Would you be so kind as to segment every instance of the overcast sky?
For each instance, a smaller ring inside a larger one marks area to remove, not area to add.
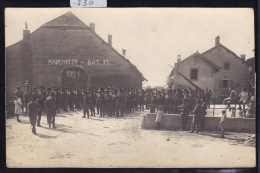
[[[6,17],[5,23],[6,35],[6,46],[16,43],[22,39],[22,33],[25,26],[25,21],[27,22],[29,30],[32,32],[47,22],[69,11],[72,12],[87,25],[91,22],[95,22],[96,33],[102,37],[106,42],[108,33],[113,36],[112,43],[113,47],[120,53],[122,53],[122,48],[126,49],[126,57],[135,65],[148,81],[145,85],[157,86],[160,85],[164,86],[167,78],[172,69],[168,64],[173,66],[177,59],[179,53],[183,59],[196,52],[202,53],[207,50],[213,47],[215,43],[215,37],[219,35],[221,43],[239,56],[246,53],[246,58],[250,58],[254,56],[254,18],[253,9],[239,8],[234,9],[222,8],[223,9],[211,8],[205,9],[199,8],[127,8],[122,9],[118,8],[71,8],[27,9],[29,8],[17,9],[12,8],[5,11]]]

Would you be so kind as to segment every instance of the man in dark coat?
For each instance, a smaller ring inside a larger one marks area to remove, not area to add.
[[[124,98],[125,100],[123,93],[122,95],[123,90],[122,92],[121,88],[116,96],[116,115],[117,117],[121,116],[122,117],[124,113],[123,111],[125,110],[123,110],[124,102]]]
[[[89,117],[90,112],[88,111],[91,111],[91,95],[90,91],[84,91],[83,102],[83,117],[81,118],[86,118],[86,113],[89,119]]]
[[[37,102],[40,106],[40,108],[38,112],[37,125],[39,127],[41,127],[40,123],[42,114],[44,109],[44,99],[45,101],[44,95],[41,90],[40,90],[38,94],[38,98],[36,100]]]
[[[207,103],[206,99],[204,99],[202,100],[201,111],[200,125],[200,129],[203,131],[204,130],[205,122],[205,117],[207,113]]]
[[[194,133],[194,130],[197,134],[199,130],[199,129],[201,114],[202,114],[201,99],[200,101],[198,98],[197,103],[194,110],[193,111],[194,115],[193,118],[192,125],[190,133]]]
[[[36,134],[36,129],[35,127],[38,113],[41,108],[41,107],[34,99],[28,103],[28,110],[30,121],[32,128],[32,133]]]
[[[54,93],[51,92],[49,96],[46,99],[45,103],[46,107],[47,119],[47,123],[49,124],[49,128],[51,128],[51,123],[53,123],[53,128],[56,128],[55,125],[56,108],[55,102],[56,104],[55,97]]]
[[[180,129],[181,131],[185,129],[186,122],[190,113],[191,109],[191,107],[187,100],[185,98],[184,100],[183,98],[182,103],[179,107],[181,114],[180,114],[182,119],[181,124],[181,129]]]

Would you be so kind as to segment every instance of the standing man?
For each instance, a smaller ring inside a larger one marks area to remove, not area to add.
[[[194,133],[195,130],[195,133],[198,133],[199,129],[200,120],[202,109],[201,104],[201,100],[198,99],[196,103],[195,109],[193,111],[194,114],[192,124],[191,131],[188,133]]]
[[[224,99],[223,103],[227,105],[229,109],[229,111],[231,111],[230,104],[230,103],[235,101],[236,99],[237,94],[233,87],[230,87],[229,89],[230,93],[230,97],[229,97],[225,99]]]
[[[28,104],[28,112],[30,120],[30,121],[32,128],[32,134],[33,132],[36,136],[36,128],[35,128],[38,112],[40,111],[41,107],[35,100],[36,99],[32,99]]]
[[[207,106],[207,100],[203,99],[202,102],[201,108],[201,112],[200,127],[202,131],[204,131],[205,123],[205,117],[207,113],[207,108],[208,104]]]
[[[37,126],[38,127],[43,127],[40,125],[41,117],[43,112],[44,106],[44,96],[41,90],[40,90],[38,94],[37,102],[40,106],[38,111]]]
[[[49,128],[51,128],[51,123],[53,123],[53,128],[56,128],[55,125],[56,108],[55,102],[56,103],[54,96],[55,98],[55,96],[53,92],[51,92],[49,96],[46,99],[45,103],[46,107],[47,119],[47,123],[49,124]]]
[[[121,88],[119,91],[118,89],[118,93],[116,97],[116,115],[117,117],[121,116],[122,118],[123,114],[123,109],[122,111],[124,102],[124,97],[122,93],[122,92]],[[120,112],[120,116],[119,114]]]
[[[239,108],[237,108],[241,111],[242,110],[241,105],[242,103],[243,107],[243,110],[244,116],[246,112],[245,107],[245,105],[248,100],[248,93],[246,89],[247,88],[242,88],[242,90],[239,95],[239,99],[238,104],[239,102]]]
[[[89,119],[89,111],[91,111],[91,95],[90,91],[84,91],[83,102],[83,117],[81,118],[86,118],[86,112]]]
[[[190,105],[186,99],[182,99],[182,103],[179,107],[181,114],[180,114],[182,119],[181,120],[181,129],[180,129],[182,132],[185,128],[186,123],[191,110],[191,106]]]

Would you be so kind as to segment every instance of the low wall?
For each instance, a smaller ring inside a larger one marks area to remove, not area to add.
[[[234,118],[228,117],[226,120],[226,131],[245,132],[255,133],[255,119],[251,118]],[[161,122],[160,129],[165,130],[180,130],[181,126],[181,116],[177,114],[164,114]],[[147,114],[142,116],[141,119],[140,127],[143,129],[156,129],[156,124],[155,120],[156,116],[154,113],[149,113]],[[220,117],[205,117],[205,125],[204,129],[208,131],[216,131],[220,130],[219,124],[220,120]],[[187,121],[185,126],[185,130],[190,130],[193,117],[193,116],[190,115]]]

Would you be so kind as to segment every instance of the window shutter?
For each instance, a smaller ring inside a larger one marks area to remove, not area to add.
[[[219,88],[221,89],[223,85],[223,80],[219,80]]]

